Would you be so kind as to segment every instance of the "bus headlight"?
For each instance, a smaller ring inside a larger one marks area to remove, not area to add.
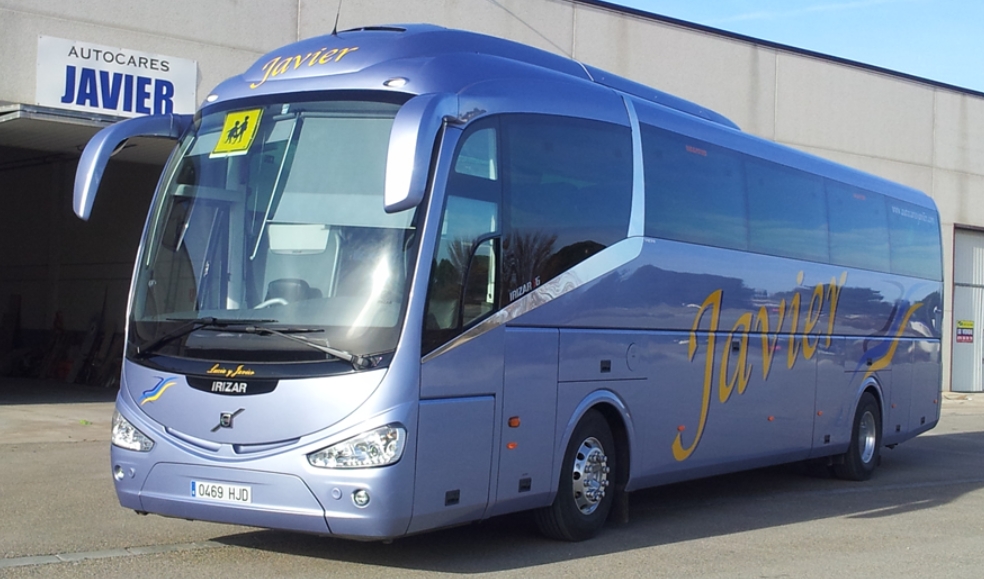
[[[154,441],[145,435],[124,418],[119,412],[114,410],[111,441],[113,445],[126,449],[141,452],[149,452],[155,445]]]
[[[361,468],[388,465],[396,462],[401,458],[405,444],[406,432],[402,426],[388,425],[353,437],[308,455],[308,461],[313,466],[323,468]]]

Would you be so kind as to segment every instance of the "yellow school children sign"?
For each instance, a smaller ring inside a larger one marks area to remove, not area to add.
[[[244,154],[248,151],[256,134],[257,129],[261,117],[262,109],[251,109],[243,111],[235,111],[227,113],[223,125],[222,131],[216,144],[212,151],[211,156],[228,156]]]

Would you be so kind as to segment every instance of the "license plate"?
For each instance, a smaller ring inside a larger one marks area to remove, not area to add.
[[[252,495],[252,490],[250,486],[225,483],[193,480],[191,483],[191,496],[195,499],[241,504],[247,504],[251,503]]]

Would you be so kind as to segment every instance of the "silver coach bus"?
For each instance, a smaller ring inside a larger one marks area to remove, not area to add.
[[[844,479],[865,480],[879,463],[879,452],[933,427],[939,419],[942,272],[939,219],[933,202],[922,193],[747,135],[717,113],[581,63],[505,40],[426,25],[363,28],[306,40],[276,50],[215,89],[196,114],[142,117],[113,124],[93,138],[80,160],[75,189],[76,214],[88,218],[108,156],[130,136],[177,138],[149,213],[131,285],[124,370],[113,425],[111,466],[120,503],[137,512],[376,540],[532,509],[543,532],[558,539],[583,540],[597,533],[619,500],[635,489],[784,462],[814,460]]]

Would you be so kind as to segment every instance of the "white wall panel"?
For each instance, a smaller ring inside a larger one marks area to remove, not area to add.
[[[934,141],[936,166],[942,169],[984,175],[984,99],[978,96],[961,94],[941,89],[937,91],[935,137]]]
[[[575,56],[579,60],[695,102],[728,117],[746,131],[768,138],[774,137],[774,117],[775,53],[768,49],[626,14],[581,5],[577,11]]]
[[[243,50],[265,52],[289,42],[297,36],[297,0],[168,0],[164,2],[152,0],[0,0],[0,8],[17,13],[33,15],[46,20],[64,20],[75,26],[86,24],[154,37],[188,40],[195,43]]]
[[[917,189],[929,195],[934,187],[934,172],[930,166],[903,162],[896,160],[869,156],[848,152],[801,145],[794,143],[781,143],[814,155]]]
[[[346,1],[342,3],[339,24],[340,30],[369,25],[405,23],[429,23],[454,28],[459,28],[506,38],[570,57],[572,42],[572,22],[574,9],[570,1],[563,0],[449,0],[359,0],[356,2]],[[334,1],[300,0],[299,32],[301,39],[330,33],[334,25],[338,3]]]
[[[941,214],[941,222],[946,223],[952,223],[979,227],[984,225],[984,176],[937,169],[934,173],[934,197]]]
[[[781,141],[807,146],[930,166],[933,158],[933,88],[910,81],[804,56],[780,53],[777,70],[776,138]]]

